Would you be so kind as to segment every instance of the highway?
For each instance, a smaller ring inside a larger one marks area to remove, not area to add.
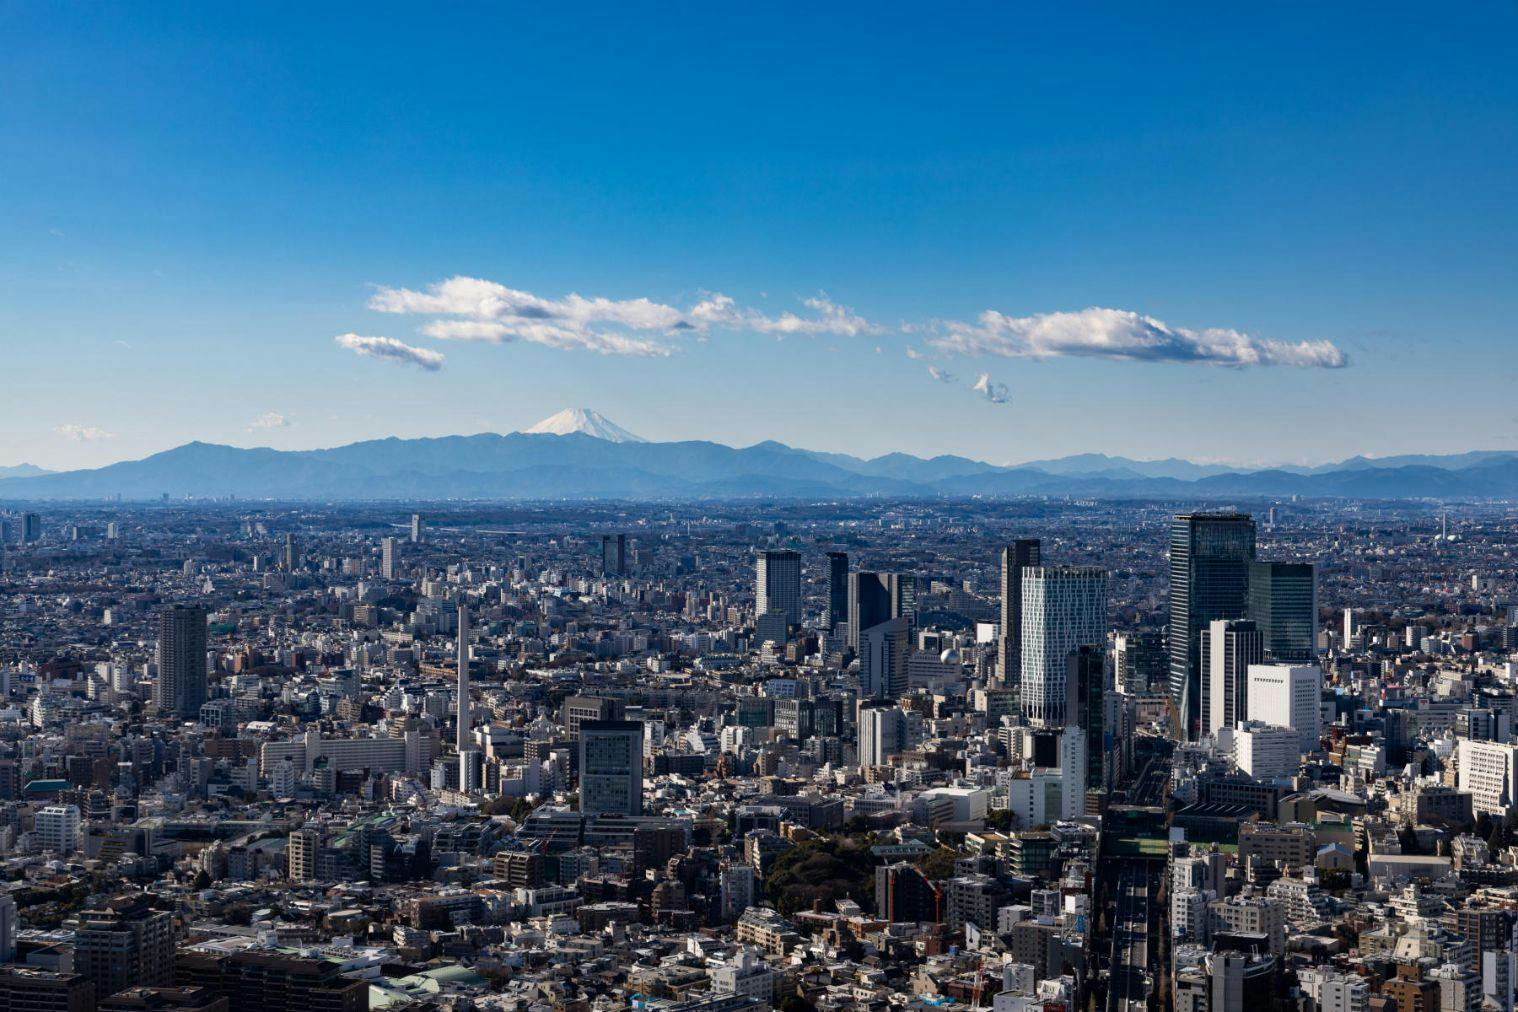
[[[1145,861],[1124,862],[1118,878],[1112,934],[1113,938],[1108,991],[1108,1012],[1147,1012],[1153,987],[1148,971],[1149,957],[1148,939],[1151,873]]]

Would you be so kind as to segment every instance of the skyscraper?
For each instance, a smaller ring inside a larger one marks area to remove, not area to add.
[[[1265,658],[1282,662],[1310,662],[1317,654],[1316,643],[1318,606],[1314,565],[1307,563],[1256,561],[1249,566],[1248,617],[1257,624],[1264,638]]]
[[[913,578],[893,573],[857,572],[848,575],[848,597],[847,610],[848,646],[857,653],[860,649],[860,638],[864,630],[898,617],[907,618],[910,626],[911,617],[909,613],[911,604],[907,588]]]
[[[837,625],[848,621],[849,607],[848,566],[849,562],[847,553],[840,551],[827,552],[828,568],[828,599],[825,625],[830,630],[835,629]]]
[[[584,721],[579,726],[580,762],[580,811],[585,813],[636,816],[642,815],[642,801],[644,727],[641,721]]]
[[[626,535],[622,533],[603,535],[601,539],[601,571],[604,576],[621,576],[626,574]]]
[[[456,745],[458,752],[463,753],[469,748],[471,722],[469,646],[470,624],[467,606],[462,604],[458,608],[457,658],[457,720]]]
[[[1302,753],[1318,750],[1321,733],[1321,701],[1322,671],[1315,665],[1254,664],[1248,668],[1247,719],[1272,725],[1291,728],[1299,733]]]
[[[1106,682],[1105,650],[1099,645],[1083,645],[1068,653],[1066,667],[1065,725],[1083,733],[1086,757],[1084,786],[1087,790],[1100,789],[1106,786],[1104,769],[1107,749],[1104,705]]]
[[[285,536],[282,560],[283,568],[288,572],[293,572],[297,565],[297,551],[294,533],[287,532]]]
[[[1202,687],[1201,712],[1204,733],[1215,736],[1222,728],[1232,728],[1247,717],[1248,666],[1264,662],[1264,638],[1256,622],[1240,619],[1232,620],[1218,619],[1200,633],[1199,654],[1202,666],[1201,683]]]
[[[884,766],[890,756],[904,751],[908,746],[908,727],[905,713],[899,706],[870,706],[860,710],[858,716],[858,761],[861,766]]]
[[[381,576],[386,580],[396,580],[399,569],[399,543],[397,537],[385,537],[382,541]]]
[[[1067,659],[1080,646],[1102,646],[1106,639],[1106,611],[1107,571],[1092,567],[1032,567],[1023,570],[1021,592],[1021,663],[1020,686],[1022,712],[1034,725],[1059,728],[1065,724]]]
[[[1215,619],[1242,619],[1247,611],[1249,564],[1255,557],[1256,531],[1252,517],[1242,514],[1183,514],[1173,517],[1170,536],[1169,557],[1170,578],[1169,603],[1170,692],[1181,721],[1180,735],[1193,738],[1201,722],[1200,633]]]
[[[898,699],[907,689],[907,668],[911,647],[911,629],[905,617],[896,617],[861,631],[859,653],[861,694],[864,698],[883,699]]]
[[[801,616],[801,562],[799,553],[788,550],[769,550],[759,553],[757,560],[756,581],[756,615],[763,615],[770,611],[784,612],[788,625],[799,625]]]
[[[1017,539],[1003,549],[1001,555],[1000,628],[998,647],[998,673],[1004,685],[1015,688],[1019,683],[1021,673],[1022,575],[1024,570],[1041,565],[1041,542],[1037,539]]]
[[[21,540],[23,544],[37,542],[41,537],[41,519],[40,514],[33,512],[27,512],[22,514],[21,533]]]
[[[155,685],[155,701],[161,713],[174,715],[182,719],[196,719],[207,697],[207,624],[205,609],[190,605],[175,605],[161,612],[157,648],[158,679]]]
[[[420,514],[412,514],[410,521],[410,541],[414,544],[420,544],[423,539],[423,521]]]

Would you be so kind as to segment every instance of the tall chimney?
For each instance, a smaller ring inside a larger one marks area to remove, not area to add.
[[[469,617],[466,605],[460,604],[458,615],[457,664],[458,669],[457,697],[457,749],[461,754],[468,748],[471,725],[470,719],[469,670]]]

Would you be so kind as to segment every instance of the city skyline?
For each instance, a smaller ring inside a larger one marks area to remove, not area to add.
[[[14,10],[5,19],[19,57],[3,71],[9,102],[0,321],[16,383],[1,414],[0,461],[67,469],[137,458],[193,440],[288,449],[339,445],[359,439],[517,430],[569,404],[590,404],[649,439],[707,438],[739,447],[764,440],[861,455],[956,453],[1001,464],[1085,452],[1240,463],[1313,463],[1355,455],[1518,448],[1502,353],[1511,341],[1514,205],[1505,196],[1518,82],[1505,52],[1518,12],[1482,7],[1431,20],[1416,5],[1315,11],[1313,31],[1208,7],[1158,21],[1140,12],[1088,11],[1072,46],[1072,21],[1055,13],[970,7],[925,23],[907,8],[879,8],[864,25],[840,11],[813,15],[799,34],[779,15],[700,12],[673,23],[599,6],[517,22],[483,11],[466,39],[388,12],[313,16],[295,32],[277,12]],[[839,391],[864,388],[911,409],[887,414],[853,411]],[[180,380],[172,396],[142,397],[163,376]],[[499,37],[516,39],[509,61],[492,60]],[[754,385],[753,375],[785,375],[783,389]],[[1131,52],[1147,54],[1141,82],[1129,69]],[[1457,414],[1407,408],[1458,401]]]

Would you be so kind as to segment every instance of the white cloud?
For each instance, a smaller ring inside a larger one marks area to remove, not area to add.
[[[781,336],[792,334],[854,336],[882,332],[880,328],[823,295],[802,301],[810,315],[787,312],[775,317],[738,306],[733,298],[717,293],[707,294],[687,311],[643,297],[625,300],[581,296],[575,292],[558,299],[545,298],[484,279],[457,276],[420,290],[380,287],[370,299],[369,307],[379,312],[436,317],[421,328],[422,334],[437,339],[501,343],[524,341],[560,349],[585,350],[611,355],[662,356],[672,354],[671,338],[683,332],[702,334],[712,329],[744,330]]]
[[[1327,340],[1292,342],[1255,338],[1240,331],[1224,328],[1190,329],[1171,326],[1162,321],[1130,311],[1092,307],[1078,312],[1055,312],[1015,318],[993,310],[982,313],[974,323],[952,320],[941,325],[941,332],[928,342],[940,351],[970,355],[988,354],[1014,358],[1094,357],[1118,360],[1199,363],[1233,366],[1270,366],[1338,368],[1347,364],[1347,355]]]
[[[436,351],[410,346],[396,339],[380,336],[363,336],[353,333],[346,333],[333,338],[337,344],[360,355],[406,364],[411,364],[428,371],[438,371],[444,362],[444,356]]]
[[[944,383],[953,383],[957,380],[953,374],[948,372],[937,366],[929,365],[927,370],[934,380]]]
[[[57,426],[54,431],[69,441],[80,442],[94,442],[114,438],[114,434],[95,426],[90,426],[74,423],[68,423]]]
[[[982,373],[970,389],[979,394],[988,401],[995,404],[1004,404],[1010,402],[1010,389],[1004,384],[992,381],[988,373]]]
[[[289,427],[291,422],[282,414],[271,410],[260,415],[251,421],[247,427],[247,431],[283,428]]]
[[[924,357],[921,352],[914,348],[909,347],[905,349],[906,356],[911,360],[919,360]]]

